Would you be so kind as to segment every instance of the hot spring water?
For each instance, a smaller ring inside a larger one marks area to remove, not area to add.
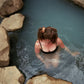
[[[20,11],[19,12],[26,16],[24,23],[23,29],[17,31],[12,33],[11,32],[9,33],[10,39],[11,49],[10,58],[10,65],[15,65],[25,74],[26,78],[26,80],[33,76],[38,74],[41,73],[46,73],[51,76],[56,78],[60,78],[69,81],[74,83],[72,84],[84,84],[84,73],[83,75],[84,69],[84,55],[83,57],[84,51],[84,9],[75,5],[71,2],[68,0],[24,0],[24,8]],[[46,26],[51,26],[57,29],[58,31],[58,35],[63,41],[66,46],[72,51],[79,51],[80,53],[81,54],[75,57],[72,56],[63,50],[61,52],[60,57],[60,61],[62,61],[57,68],[50,69],[46,69],[44,66],[44,64],[40,62],[35,55],[34,50],[34,46],[35,42],[37,39],[37,32],[39,27],[44,27],[43,26],[48,27]]]

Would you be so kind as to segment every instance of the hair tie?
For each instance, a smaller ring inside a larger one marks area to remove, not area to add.
[[[42,33],[46,32],[45,31],[45,27],[42,28]]]

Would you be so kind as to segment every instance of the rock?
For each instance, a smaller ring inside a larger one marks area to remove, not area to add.
[[[1,26],[3,27],[8,31],[13,31],[19,29],[21,29],[23,25],[24,17],[22,14],[18,13],[15,14],[10,16],[10,17],[3,19],[2,23],[1,21]]]
[[[74,4],[76,4],[84,8],[84,0],[71,0],[76,3]]]
[[[15,67],[17,66],[14,66],[10,67],[0,68],[0,84],[23,84],[24,82],[24,77],[22,73],[21,75],[21,72]]]
[[[0,0],[0,16],[6,16],[15,12],[19,10],[23,7],[23,1],[21,0]]]
[[[42,74],[44,75],[37,76],[30,79],[28,81],[26,84],[73,84],[71,83],[70,82],[59,79],[56,79],[47,75],[48,74]]]
[[[9,47],[8,36],[6,30],[0,26],[0,66],[7,66],[9,63]]]

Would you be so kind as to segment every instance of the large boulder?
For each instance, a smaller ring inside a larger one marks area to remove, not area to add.
[[[22,73],[21,75],[21,72],[14,66],[10,67],[0,68],[0,84],[23,84],[24,82],[24,77]]]
[[[73,84],[71,83],[70,82],[59,79],[56,79],[45,74],[39,76],[37,76],[30,79],[28,81],[26,84]]]
[[[13,13],[19,10],[23,7],[23,1],[21,0],[0,0],[0,16],[5,16]]]
[[[8,36],[6,30],[0,26],[0,66],[7,66],[9,63],[9,47]]]
[[[84,8],[84,0],[72,0],[74,3]]]
[[[15,14],[10,16],[10,17],[3,19],[2,23],[1,21],[1,26],[3,27],[8,31],[13,31],[19,29],[21,29],[23,25],[24,18],[25,18],[22,14],[18,13]]]

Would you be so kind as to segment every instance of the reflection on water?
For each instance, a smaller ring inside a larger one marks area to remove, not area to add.
[[[9,34],[10,38],[11,50],[10,56],[11,58],[10,62],[11,64],[9,65],[15,65],[25,74],[26,78],[26,80],[35,75],[43,73],[47,73],[47,74],[56,78],[59,78],[73,82],[73,84],[83,84],[84,82],[84,74],[83,76],[84,68],[84,55],[83,57],[84,51],[84,27],[84,10],[81,8],[80,8],[67,0],[24,0],[24,7],[22,11],[19,12],[23,13],[26,17],[26,18],[24,22],[24,26],[22,30]],[[64,44],[65,44],[73,51],[78,51],[82,54],[80,56],[74,57],[73,57],[69,54],[63,50],[61,51],[60,58],[61,63],[60,61],[58,68],[54,68],[46,69],[43,63],[40,62],[35,55],[34,50],[34,45],[37,38],[37,32],[39,27],[44,27],[43,26],[48,27],[46,26],[51,26],[57,28],[59,37],[63,40]]]

